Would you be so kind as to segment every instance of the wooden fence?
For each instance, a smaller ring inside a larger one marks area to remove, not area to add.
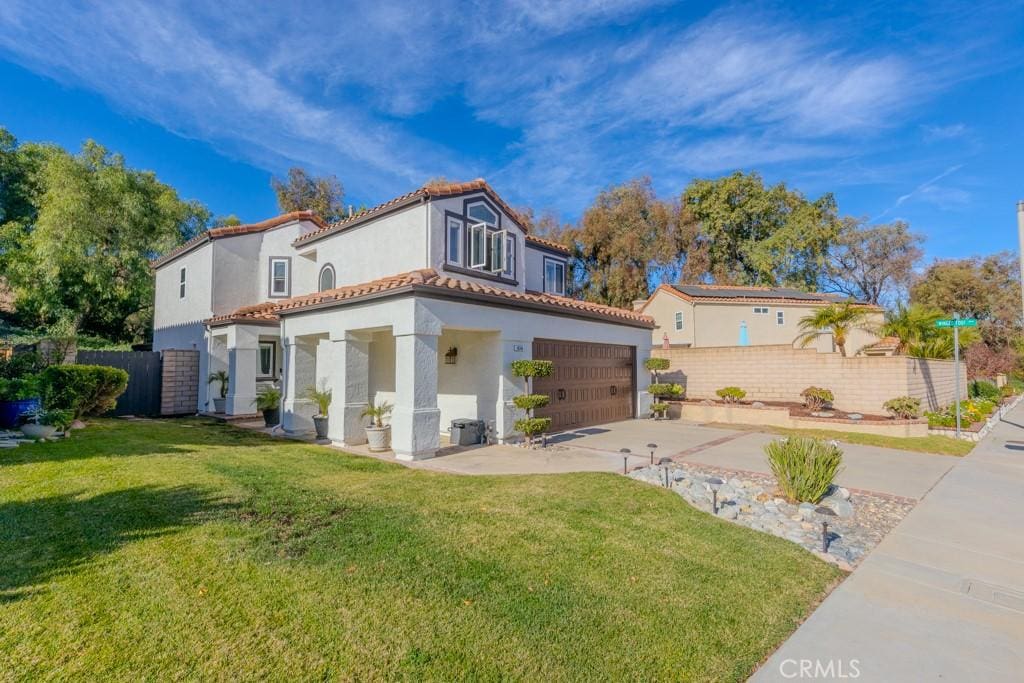
[[[78,350],[76,362],[80,364],[99,365],[119,368],[128,372],[129,378],[126,391],[119,397],[112,415],[127,415],[156,416],[161,414],[161,388],[162,384],[161,357],[160,352],[132,351],[106,351]]]

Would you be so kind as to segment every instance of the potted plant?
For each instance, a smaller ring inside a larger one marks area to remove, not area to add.
[[[41,409],[40,388],[36,376],[31,375],[23,377],[10,379],[0,379],[0,428],[10,428],[18,426],[22,416],[33,413]]]
[[[215,382],[220,382],[219,397],[213,399],[215,413],[223,413],[225,410],[225,404],[229,383],[229,375],[227,371],[223,370],[218,371],[210,374],[208,378],[208,384]]]
[[[317,439],[326,439],[328,436],[328,412],[332,399],[332,391],[322,384],[319,390],[314,386],[310,386],[305,393],[306,397],[316,403],[318,408],[318,413],[312,417],[314,423]]]
[[[384,423],[384,419],[392,412],[393,406],[385,401],[376,406],[371,401],[361,414],[362,417],[368,417],[372,420],[365,428],[369,451],[376,452],[390,450],[390,425]]]
[[[276,388],[270,387],[261,391],[253,402],[257,409],[262,412],[266,427],[273,427],[280,423],[280,410],[281,392]]]
[[[26,437],[34,439],[47,439],[53,437],[58,431],[66,432],[74,419],[73,411],[56,409],[46,410],[37,409],[30,414],[30,421],[21,426],[21,430]]]
[[[660,420],[665,418],[669,407],[669,403],[659,402],[653,402],[650,407],[655,420]]]

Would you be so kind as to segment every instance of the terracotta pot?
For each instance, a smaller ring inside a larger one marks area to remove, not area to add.
[[[378,452],[390,450],[390,434],[391,428],[389,424],[383,427],[375,427],[369,426],[365,428],[369,450],[373,452]]]

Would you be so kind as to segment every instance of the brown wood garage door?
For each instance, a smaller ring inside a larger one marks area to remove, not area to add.
[[[533,392],[551,396],[550,406],[536,411],[536,416],[552,418],[552,431],[561,431],[632,418],[634,414],[634,388],[635,347],[626,346],[544,339],[536,339],[533,344],[533,358],[540,360],[551,360],[554,364],[553,376],[535,379]]]

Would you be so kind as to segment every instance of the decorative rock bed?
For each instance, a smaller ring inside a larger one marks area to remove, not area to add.
[[[809,503],[791,504],[776,495],[776,480],[771,476],[747,472],[739,472],[688,464],[671,463],[663,466],[648,466],[630,471],[629,477],[654,485],[665,486],[667,470],[670,488],[695,507],[711,513],[713,496],[708,480],[716,477],[723,481],[717,495],[719,517],[751,528],[778,536],[800,545],[825,560],[833,563],[846,570],[851,570],[914,506],[915,500],[833,487],[830,495],[815,505]],[[829,540],[827,552],[822,552],[822,521],[828,523]],[[815,511],[820,505],[835,511],[835,517]]]

